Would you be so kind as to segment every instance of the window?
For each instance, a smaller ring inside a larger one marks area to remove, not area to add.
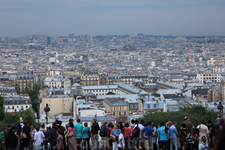
[[[121,112],[119,112],[119,116],[121,116]]]
[[[156,104],[154,104],[154,108],[156,108]]]
[[[122,110],[122,107],[120,107],[120,110]]]
[[[115,112],[113,112],[114,117],[115,116]]]
[[[114,112],[116,109],[114,106],[113,108]]]
[[[124,112],[124,115],[126,115],[126,112]]]
[[[147,104],[147,108],[150,108],[150,104]]]

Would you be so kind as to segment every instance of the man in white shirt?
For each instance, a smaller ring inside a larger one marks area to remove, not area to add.
[[[140,124],[138,124],[139,130],[140,128],[139,139],[139,145],[140,147],[141,143],[144,143],[144,139],[143,135],[144,129],[144,125],[143,127],[144,121],[142,120],[140,120]]]
[[[37,150],[42,150],[42,143],[45,136],[41,130],[40,132],[40,127],[37,127],[37,131],[34,135],[34,145],[36,149]]]
[[[206,143],[210,142],[208,141],[209,139],[209,132],[208,128],[205,124],[205,121],[203,120],[200,121],[201,124],[196,127],[199,129],[199,133],[200,139],[204,136],[206,137]]]

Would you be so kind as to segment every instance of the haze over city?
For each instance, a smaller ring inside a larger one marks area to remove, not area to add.
[[[1,1],[0,10],[1,25],[0,26],[0,36],[9,36],[18,37],[25,34],[38,34],[61,35],[67,35],[68,33],[83,34],[103,35],[112,34],[133,34],[140,33],[156,35],[184,35],[225,35],[225,21],[224,17],[225,11],[225,2],[221,0],[201,0],[197,1],[191,0],[187,1],[179,0],[172,0],[168,1],[164,0],[122,0],[124,1],[115,0],[111,1],[107,0],[69,0],[65,1],[53,0],[46,1],[42,0],[37,1],[19,0],[21,1],[10,0],[5,1]]]

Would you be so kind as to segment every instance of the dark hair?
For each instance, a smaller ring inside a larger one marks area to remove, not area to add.
[[[58,121],[61,126],[62,122],[63,121]]]
[[[150,122],[149,120],[148,125],[151,126],[152,124],[151,120]]]
[[[77,122],[80,122],[80,119],[78,117]]]
[[[74,128],[74,126],[73,122],[69,122],[69,126],[72,128]]]
[[[183,122],[181,126],[184,128],[186,128],[186,124],[184,123]]]
[[[108,127],[109,127],[113,128],[114,126],[112,122],[109,122]]]
[[[11,125],[7,125],[7,128],[11,128]]]
[[[140,120],[140,124],[144,124],[144,120]]]
[[[131,123],[134,124],[135,122],[134,118],[133,120],[132,118]]]
[[[87,122],[85,122],[84,125],[86,128],[88,126]]]
[[[126,122],[125,121],[124,127],[129,127],[129,124]]]
[[[201,139],[202,141],[204,137],[205,139],[206,137],[206,136],[202,136]]]
[[[122,122],[117,123],[119,124],[119,128],[122,129],[124,127]]]
[[[37,125],[36,130],[39,131],[40,129],[39,125],[38,127]]]
[[[73,118],[71,118],[70,117],[69,122],[73,122]]]
[[[56,132],[59,134],[62,134],[62,131],[59,129],[58,128]]]
[[[209,124],[214,123],[210,120],[208,120],[208,123],[211,123]]]
[[[164,126],[165,124],[165,122],[161,122],[160,125],[160,126]]]
[[[140,122],[137,120],[135,120],[135,124],[138,124]]]
[[[15,126],[11,126],[10,130],[9,131],[9,132],[13,132],[16,128]]]
[[[200,121],[201,124],[205,124],[205,121],[203,120]]]
[[[185,129],[185,132],[189,134],[190,133],[189,129]]]

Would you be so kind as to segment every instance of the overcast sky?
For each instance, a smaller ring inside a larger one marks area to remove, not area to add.
[[[56,35],[67,35],[70,33],[74,33],[75,35],[86,34],[99,35],[132,34],[136,35],[138,33],[157,35],[225,35],[225,0],[0,0],[0,36],[7,35],[13,37],[17,37],[26,34],[48,34],[53,36]]]

